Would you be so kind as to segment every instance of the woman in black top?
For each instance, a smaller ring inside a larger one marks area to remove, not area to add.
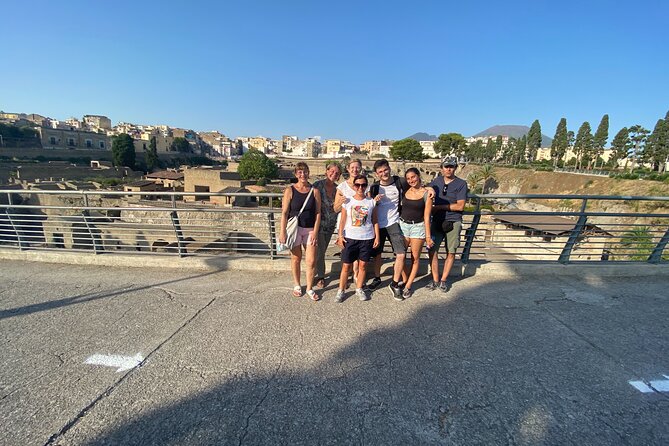
[[[403,295],[404,299],[412,296],[413,292],[411,288],[418,272],[420,256],[423,245],[427,242],[428,248],[432,245],[430,230],[430,221],[433,199],[426,188],[422,184],[419,171],[415,168],[409,168],[405,173],[405,178],[410,188],[403,194],[400,218],[400,226],[405,237],[406,243],[410,249],[412,262],[410,268],[406,264],[403,274],[405,285]]]
[[[306,276],[306,294],[314,301],[321,299],[313,290],[314,273],[317,254],[317,243],[321,217],[320,213],[321,207],[321,196],[319,190],[312,187],[308,181],[309,177],[309,166],[303,162],[298,162],[294,171],[298,182],[285,188],[282,204],[282,216],[279,243],[285,243],[287,238],[286,228],[288,219],[299,214],[301,208],[307,201],[303,211],[298,218],[298,226],[295,244],[291,251],[291,269],[294,282],[293,296],[298,297],[302,296],[300,263],[302,259],[302,247],[304,246],[307,267]]]

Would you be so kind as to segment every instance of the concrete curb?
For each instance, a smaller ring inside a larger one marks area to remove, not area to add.
[[[242,255],[202,257],[184,257],[137,254],[95,254],[88,252],[61,252],[30,250],[24,251],[0,248],[0,259],[78,265],[92,265],[96,266],[202,270],[209,271],[231,270],[277,272],[290,271],[290,259],[286,257],[271,259]],[[543,262],[471,262],[465,265],[456,262],[451,275],[458,277],[481,276],[488,277],[556,276],[587,277],[643,277],[660,275],[665,276],[669,275],[669,264],[656,264],[624,262],[603,262],[563,264]],[[326,270],[335,272],[340,271],[340,260],[328,260],[326,264]],[[422,259],[419,275],[427,274],[428,270],[427,259]],[[389,273],[391,264],[389,258],[384,264],[384,272]]]

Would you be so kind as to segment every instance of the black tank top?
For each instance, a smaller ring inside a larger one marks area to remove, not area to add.
[[[310,197],[302,213],[298,218],[298,226],[304,228],[313,228],[315,224],[315,199],[312,192]],[[296,190],[294,186],[292,186],[292,198],[290,202],[289,213],[289,218],[297,216],[309,192],[303,193]]]
[[[425,197],[420,198],[415,200],[406,198],[406,192],[402,198],[402,202],[401,213],[400,217],[406,221],[412,221],[415,223],[424,222],[425,201]]]

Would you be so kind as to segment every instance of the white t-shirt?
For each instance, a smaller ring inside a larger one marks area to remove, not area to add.
[[[380,228],[385,228],[399,222],[399,215],[398,208],[400,197],[400,193],[394,183],[391,184],[386,186],[382,185],[379,185],[379,194],[385,195],[377,202],[378,210],[377,212],[379,225]]]
[[[344,228],[344,234],[346,238],[358,240],[365,240],[374,239],[375,235],[372,220],[372,214],[375,203],[373,199],[367,198],[360,200],[351,197],[348,202],[342,205],[346,212],[346,220]]]

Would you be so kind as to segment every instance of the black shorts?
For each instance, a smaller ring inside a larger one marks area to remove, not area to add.
[[[374,240],[373,239],[365,240],[360,240],[345,238],[345,245],[343,250],[341,253],[341,262],[349,264],[357,260],[361,260],[365,262],[369,262],[372,256]]]

